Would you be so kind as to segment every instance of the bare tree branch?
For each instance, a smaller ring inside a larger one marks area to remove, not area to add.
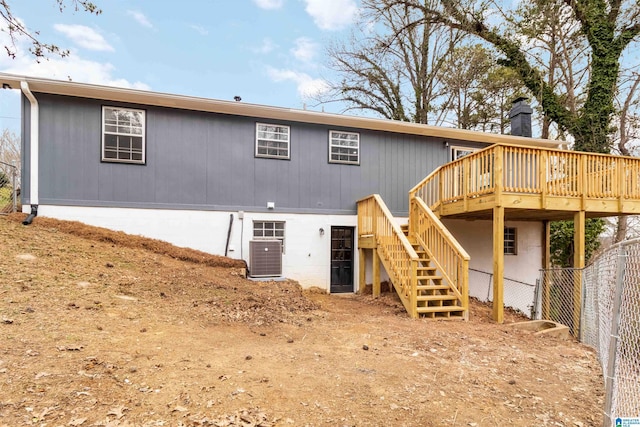
[[[4,46],[6,54],[12,59],[16,59],[18,39],[25,38],[30,44],[29,52],[37,59],[45,58],[49,55],[58,55],[62,57],[68,56],[69,51],[61,48],[53,44],[47,43],[40,39],[40,32],[31,30],[17,17],[13,14],[8,0],[0,0],[0,18],[6,22],[1,31],[8,33],[10,44]],[[97,5],[87,0],[55,0],[60,12],[64,11],[69,2],[75,11],[79,10],[93,14],[99,15],[101,12]]]

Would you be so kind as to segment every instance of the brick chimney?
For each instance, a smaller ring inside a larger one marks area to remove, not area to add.
[[[519,97],[513,101],[513,105],[509,115],[511,123],[511,135],[515,136],[532,137],[532,124],[531,117],[533,110],[527,103],[527,98],[523,97]]]

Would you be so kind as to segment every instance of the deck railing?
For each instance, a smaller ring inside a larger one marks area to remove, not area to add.
[[[409,314],[414,318],[418,316],[416,309],[418,256],[399,226],[395,222],[392,215],[379,195],[375,194],[358,201],[358,231],[359,237],[372,235],[376,240],[377,249],[381,254],[381,259],[390,278]]]
[[[460,300],[463,307],[468,307],[468,281],[469,275],[468,271],[470,258],[467,253],[420,197],[415,196],[410,199],[410,217],[409,221],[410,233],[416,240],[428,253],[431,260],[435,265],[453,292]]]
[[[640,198],[640,158],[613,156],[602,154],[496,144],[439,167],[410,191],[410,198],[414,195],[422,198],[429,207],[435,210],[439,205],[470,199],[489,194],[513,193],[578,198],[604,198],[624,200]]]

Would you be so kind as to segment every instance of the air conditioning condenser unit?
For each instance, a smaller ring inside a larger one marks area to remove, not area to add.
[[[249,272],[251,277],[278,277],[282,275],[282,242],[279,240],[254,240],[250,242],[250,253]]]

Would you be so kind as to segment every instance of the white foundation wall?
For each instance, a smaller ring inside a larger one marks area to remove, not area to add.
[[[239,213],[211,211],[57,206],[39,205],[38,216],[78,221],[91,225],[162,240],[179,246],[191,248],[218,255],[224,255],[230,219],[233,215],[228,254],[229,258],[242,259],[249,262],[249,243],[253,238],[253,221],[285,221],[285,251],[283,255],[283,276],[296,280],[305,288],[316,287],[330,292],[330,272],[331,226],[354,227],[353,273],[354,290],[358,291],[357,215],[332,215],[243,212],[243,219],[239,220]],[[527,314],[533,299],[534,286],[542,264],[542,245],[544,229],[541,222],[516,222],[506,221],[505,226],[517,228],[518,255],[505,255],[505,305],[516,308]],[[470,295],[484,301],[492,299],[493,254],[492,249],[492,221],[443,220],[445,224],[471,257],[470,268]],[[372,283],[372,256],[367,256],[366,283]],[[388,276],[381,264],[381,280],[388,280]],[[407,224],[407,218],[397,217],[397,224]],[[28,213],[29,207],[24,206],[23,210]]]
[[[521,311],[528,316],[533,303],[536,280],[539,276],[539,271],[542,267],[543,257],[544,226],[542,222],[528,221],[505,221],[505,227],[515,227],[517,231],[517,255],[504,255],[504,298],[505,306],[514,308]],[[475,297],[482,301],[489,301],[493,299],[493,238],[492,221],[482,221],[450,220],[444,219],[443,222],[470,256],[469,289],[470,296]]]
[[[283,276],[296,280],[305,288],[316,287],[329,291],[330,285],[331,226],[354,227],[354,287],[357,291],[358,254],[357,249],[357,215],[329,215],[243,212],[244,219],[240,220],[238,212],[223,212],[211,211],[85,207],[39,205],[38,216],[77,221],[91,225],[162,240],[178,246],[191,248],[217,255],[224,255],[231,214],[233,218],[227,257],[249,261],[249,243],[253,238],[253,221],[285,221],[285,250],[282,258],[283,266]]]

